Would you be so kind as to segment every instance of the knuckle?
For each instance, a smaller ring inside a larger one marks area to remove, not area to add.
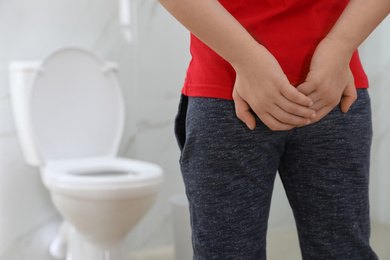
[[[289,90],[285,90],[282,94],[288,99],[293,99],[294,97],[294,93],[293,92]]]
[[[316,77],[312,78],[312,84],[316,86],[319,86],[323,84],[325,80],[319,77]]]
[[[300,108],[298,106],[294,105],[289,109],[290,113],[298,115],[300,114]]]
[[[330,90],[332,89],[327,88],[322,90],[320,91],[322,91],[322,95],[323,95],[329,99],[333,99],[334,95],[334,93]]]
[[[234,92],[233,90],[232,96],[233,100],[237,100],[239,97],[239,96],[236,90]]]
[[[340,101],[341,97],[340,98],[337,94],[330,92],[331,93],[327,93],[327,95],[329,102],[330,103],[335,104],[333,103],[338,103]]]
[[[288,90],[283,94],[287,99],[296,101],[300,102],[301,100],[301,96],[300,98],[299,92],[294,91],[290,90]]]

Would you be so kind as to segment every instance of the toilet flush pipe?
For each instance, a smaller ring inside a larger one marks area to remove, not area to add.
[[[136,42],[136,23],[137,19],[136,14],[136,0],[119,0],[119,17],[121,29],[121,33],[122,33],[126,41],[130,44],[132,44]]]

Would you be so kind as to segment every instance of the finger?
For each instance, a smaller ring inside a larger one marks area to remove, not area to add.
[[[298,116],[302,118],[306,118],[306,119],[315,117],[316,112],[315,111],[311,106],[310,108],[303,106],[299,105],[283,97],[280,99],[279,99],[277,103],[280,108],[285,111],[294,115]]]
[[[340,103],[341,97],[342,96],[335,95],[331,93],[325,94],[324,94],[319,91],[315,91],[308,96],[313,100],[314,104],[310,108],[316,111],[317,112],[325,107],[329,107],[332,109]]]
[[[262,120],[262,121],[270,130],[275,131],[283,131],[290,130],[296,126],[294,125],[292,125],[281,122],[268,113],[262,115],[260,119]]]
[[[329,113],[333,108],[334,107],[329,106],[325,106],[321,108],[317,111],[316,117],[311,120],[313,124],[314,123],[319,121]]]
[[[315,85],[311,83],[306,81],[307,82],[304,82],[296,87],[297,90],[307,96],[308,96],[314,92],[316,88],[315,89]]]
[[[249,104],[244,100],[241,97],[235,89],[233,92],[233,100],[234,100],[236,116],[243,122],[244,122],[251,131],[255,128],[256,123],[254,115],[251,113]]]
[[[328,100],[325,98],[316,98],[313,96],[311,96],[314,101],[314,105],[309,108],[312,109],[317,112],[316,113],[317,115],[318,111],[325,107],[334,105],[332,104],[330,105]],[[336,102],[335,101],[334,106],[335,106],[340,102]]]
[[[310,124],[311,120],[309,118],[305,118],[300,116],[297,116],[288,112],[284,110],[278,106],[274,106],[276,107],[272,109],[272,113],[270,113],[274,118],[283,123],[296,126],[302,126]]]
[[[340,104],[341,111],[344,113],[347,113],[352,104],[356,101],[357,97],[357,93],[355,85],[353,80],[351,80],[348,84],[343,93]]]
[[[312,105],[314,103],[313,102],[309,97],[297,90],[294,86],[286,84],[281,89],[281,93],[284,97],[293,102],[300,105],[308,107]]]
[[[311,119],[311,124],[320,120],[325,116],[335,107],[340,103],[338,102],[336,102],[328,103],[326,99],[321,99],[312,106],[311,108],[315,110],[316,112],[315,116],[312,118]]]

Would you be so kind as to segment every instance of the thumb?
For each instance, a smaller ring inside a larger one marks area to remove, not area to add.
[[[307,96],[313,92],[315,90],[315,86],[309,82],[307,81],[306,81],[302,83],[296,87],[297,90]]]
[[[341,111],[344,113],[347,113],[352,104],[356,101],[357,97],[357,93],[353,78],[353,76],[351,80],[348,84],[344,90],[342,96],[340,104]]]
[[[252,130],[255,128],[256,123],[254,115],[251,113],[249,104],[243,99],[241,97],[235,88],[233,91],[233,99],[234,101],[236,114],[239,119],[246,124],[249,129]]]

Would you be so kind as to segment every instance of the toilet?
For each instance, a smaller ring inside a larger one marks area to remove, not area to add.
[[[116,64],[103,60],[88,50],[76,47],[66,47],[53,52],[42,61],[15,61],[10,64],[10,91],[16,129],[26,163],[39,168],[42,182],[49,191],[54,205],[64,220],[53,246],[58,248],[57,252],[53,251],[54,256],[68,260],[121,260],[126,259],[123,254],[123,242],[127,234],[142,218],[152,205],[163,180],[163,170],[158,166],[149,162],[118,157],[117,154],[124,128],[125,117],[123,96],[115,75],[117,68]]]

